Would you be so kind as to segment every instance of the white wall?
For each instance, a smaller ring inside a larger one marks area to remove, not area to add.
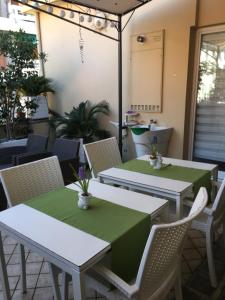
[[[85,42],[84,49],[85,64],[81,64],[79,49],[79,29],[72,25],[45,14],[41,14],[41,29],[42,33],[43,49],[48,55],[48,61],[46,65],[46,76],[51,77],[55,81],[56,95],[50,101],[51,107],[61,113],[68,111],[75,105],[77,105],[80,101],[88,99],[95,102],[105,99],[110,103],[112,112],[111,119],[117,122],[117,47],[117,43],[84,30],[81,31]],[[163,112],[159,114],[144,114],[139,117],[149,123],[149,118],[156,118],[160,125],[168,125],[174,127],[174,132],[169,151],[170,155],[176,157],[182,157],[183,151],[183,143],[187,70],[188,62],[189,36],[190,26],[193,26],[195,22],[195,10],[196,0],[152,0],[152,1],[136,11],[129,25],[124,32],[123,39],[123,52],[124,56],[123,69],[124,79],[123,83],[124,105],[124,111],[129,108],[129,57],[130,35],[139,33],[165,29],[165,51],[163,85]],[[152,76],[154,76],[154,70],[152,70]]]

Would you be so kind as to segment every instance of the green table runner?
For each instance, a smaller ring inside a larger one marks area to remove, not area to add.
[[[171,165],[165,167],[165,165],[159,170],[154,169],[149,163],[148,161],[135,159],[119,165],[116,167],[125,170],[137,172],[145,174],[177,180],[193,183],[193,191],[195,196],[198,192],[200,187],[202,186],[207,188],[208,194],[210,198],[211,192],[211,172],[206,170],[197,169]]]
[[[112,247],[112,270],[117,274],[127,281],[136,276],[138,268],[143,252],[150,230],[151,224],[150,215],[140,212],[96,198],[91,198],[91,207],[87,210],[79,209],[77,205],[78,197],[78,192],[66,188],[62,188],[42,195],[29,200],[25,204],[65,223],[110,243]],[[59,232],[59,243],[60,241],[60,234],[64,234]]]

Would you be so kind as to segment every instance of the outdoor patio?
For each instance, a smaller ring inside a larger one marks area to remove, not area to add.
[[[183,294],[184,300],[223,300],[225,296],[225,249],[221,240],[217,241],[215,244],[215,251],[216,267],[219,278],[219,286],[215,289],[211,287],[208,275],[208,268],[206,258],[205,238],[202,233],[196,230],[190,229],[184,247],[182,258],[182,268]],[[11,292],[13,296],[12,300],[50,300],[54,299],[51,284],[51,279],[48,270],[48,266],[41,256],[26,250],[27,282],[27,295],[21,295],[20,286],[20,276],[19,253],[17,243],[11,238],[4,235],[4,248]],[[93,292],[88,295],[87,299],[103,299],[102,296]],[[71,297],[68,299],[73,299],[72,289],[70,285],[69,293]],[[170,300],[174,299],[173,292],[166,298]],[[0,299],[4,300],[3,296],[1,291]]]
[[[65,0],[0,0],[0,254],[0,300],[86,300],[126,299],[183,300],[213,300],[225,300],[225,53],[225,0],[123,0],[119,1]],[[93,290],[85,290],[88,285]]]
[[[222,239],[217,240],[215,244],[215,256],[216,268],[219,279],[219,286],[215,289],[210,286],[206,257],[205,238],[202,233],[196,230],[190,229],[185,243],[182,258],[182,268],[183,294],[184,300],[223,300],[225,296],[225,248],[224,248]],[[49,273],[48,266],[44,259],[37,254],[32,252],[27,249],[26,252],[27,279],[27,294],[22,296],[20,289],[20,277],[19,252],[16,241],[11,238],[4,235],[4,244],[5,258],[7,263],[7,267],[11,292],[13,296],[12,300],[50,300],[54,299],[51,284],[51,279]],[[104,298],[93,291],[91,295],[89,292],[87,299],[99,299]],[[174,299],[173,290],[166,299],[170,300]],[[72,289],[70,285],[69,293],[70,297],[69,299],[73,299]],[[0,294],[0,299],[4,300],[2,292]]]

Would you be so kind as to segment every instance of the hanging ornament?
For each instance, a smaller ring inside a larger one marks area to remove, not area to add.
[[[73,11],[70,11],[69,19],[70,18],[74,18],[75,15]]]
[[[66,14],[64,10],[61,10],[60,13],[60,17],[63,18],[64,18]]]
[[[48,6],[47,8],[47,12],[52,14],[53,12],[53,7],[52,6]]]
[[[79,32],[80,38],[79,43],[80,53],[82,65],[84,62],[84,40],[83,40],[81,27],[79,27]]]

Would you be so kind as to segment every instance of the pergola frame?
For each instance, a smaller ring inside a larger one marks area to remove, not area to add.
[[[131,6],[128,5],[126,9],[119,13],[115,13],[115,11],[105,10],[101,9],[98,5],[88,5],[81,0],[61,0],[62,3],[68,3],[95,10],[108,14],[113,15],[116,19],[105,17],[98,16],[88,12],[77,10],[70,8],[58,5],[47,1],[39,0],[26,1],[22,0],[13,0],[19,3],[25,5],[33,9],[50,15],[82,28],[118,42],[118,111],[119,119],[118,117],[119,124],[118,131],[119,145],[119,149],[122,157],[122,131],[123,123],[122,106],[123,100],[122,93],[123,89],[122,84],[122,33],[126,26],[130,20],[135,10],[140,7],[151,1],[152,0],[136,0],[136,5],[132,4]],[[101,31],[95,30],[86,26],[68,19],[62,17],[53,13],[51,13],[40,7],[34,6],[35,2],[42,5],[52,6],[54,8],[61,9],[74,12],[80,15],[85,15],[111,22],[114,22],[117,33],[117,38],[103,33]],[[122,17],[129,13],[131,13],[131,15],[126,23],[124,27],[122,27]],[[111,0],[102,0],[102,2],[106,1],[106,2]],[[33,4],[29,3],[32,2]]]

